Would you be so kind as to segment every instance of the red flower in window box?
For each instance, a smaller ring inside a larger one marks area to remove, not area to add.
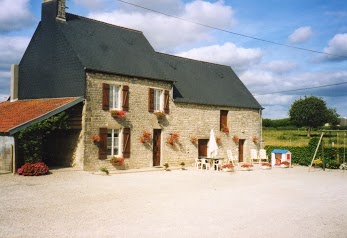
[[[121,119],[125,117],[126,116],[126,112],[122,110],[112,110],[111,113],[112,117],[116,118],[117,119]]]
[[[221,144],[222,140],[221,141],[221,137],[216,137],[216,142],[217,144]]]
[[[225,133],[229,133],[229,129],[225,124],[224,126],[223,124],[222,129],[221,131]]]
[[[191,143],[196,144],[198,141],[198,137],[196,136],[194,136],[190,139]]]
[[[257,138],[259,137],[255,135],[252,137],[252,141],[255,143],[258,143],[259,138]]]
[[[162,119],[166,117],[166,115],[164,111],[158,111],[154,112],[154,113],[158,119]]]

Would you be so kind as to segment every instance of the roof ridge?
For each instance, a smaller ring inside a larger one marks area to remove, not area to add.
[[[120,28],[131,31],[136,32],[143,34],[143,32],[138,30],[125,27],[109,23],[94,19],[78,15],[70,13],[65,13],[68,15],[76,16],[88,20],[99,23],[107,25],[114,27]]]

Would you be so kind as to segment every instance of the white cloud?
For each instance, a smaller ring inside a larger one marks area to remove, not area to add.
[[[347,33],[343,33],[345,34],[336,34],[329,42],[328,47],[324,48],[324,52],[329,54],[333,54],[342,56],[346,56],[345,57],[325,56],[324,59],[327,60],[333,60],[338,61],[347,60]]]
[[[287,61],[274,61],[264,64],[264,67],[269,70],[278,73],[286,73],[290,71],[291,71],[297,67],[297,64],[293,62]]]
[[[261,50],[257,48],[251,48],[251,49],[239,47],[232,43],[228,42],[223,45],[215,45],[198,48],[194,48],[188,51],[177,54],[179,56],[210,62],[231,66],[234,70],[242,70],[249,67],[252,64],[258,63],[261,60],[262,54]]]
[[[15,0],[17,1],[9,0],[1,0],[0,3],[0,32],[6,32],[18,30],[30,25],[34,22],[34,17],[31,13],[29,7],[29,0]]]
[[[174,51],[175,48],[186,47],[190,47],[197,43],[205,43],[212,40],[211,29],[183,21],[147,11],[130,11],[124,8],[108,12],[91,12],[88,17],[113,24],[140,30],[143,31],[149,41],[156,50],[163,52]],[[180,1],[176,0],[168,0],[161,3],[156,9],[160,8],[164,8],[164,4],[168,4],[168,6],[177,5],[176,8],[179,12],[174,13],[174,15],[180,18],[199,22],[205,24],[223,28],[229,28],[235,23],[232,7],[224,5],[223,1],[219,1],[212,3],[198,0],[182,5]],[[151,0],[150,3],[154,3],[156,1]]]
[[[302,43],[309,40],[312,37],[313,33],[311,27],[307,26],[303,27],[301,27],[296,29],[288,38],[291,43]]]

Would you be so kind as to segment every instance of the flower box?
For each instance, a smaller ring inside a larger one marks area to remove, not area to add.
[[[272,168],[272,167],[271,163],[265,162],[263,163],[261,163],[261,168],[264,170],[268,170]]]
[[[241,170],[245,171],[249,171],[253,170],[253,165],[246,163],[241,165]]]
[[[166,117],[166,116],[165,112],[161,111],[158,111],[154,112],[154,113],[158,119],[162,119]]]
[[[122,118],[126,117],[126,112],[122,110],[112,110],[111,113],[112,117],[114,117],[116,119],[124,119]]]
[[[171,136],[167,139],[166,144],[172,145],[172,146],[176,143],[178,142],[179,138],[179,134],[177,133],[173,133],[169,135]]]
[[[101,141],[101,137],[98,135],[94,134],[92,137],[93,143],[97,145],[99,145]]]
[[[113,156],[111,160],[112,161],[110,161],[113,166],[122,166],[124,163],[124,159],[123,157],[119,157]]]
[[[151,133],[148,131],[144,131],[142,136],[140,136],[140,142],[144,144],[146,143],[150,143],[151,139],[152,139],[151,137]]]
[[[235,135],[232,137],[233,142],[238,143],[239,141],[239,137]]]
[[[281,168],[289,168],[290,164],[288,161],[282,161],[280,165]]]
[[[234,170],[234,166],[231,164],[226,164],[222,166],[222,171],[227,172],[233,172]]]
[[[198,137],[194,136],[190,139],[191,143],[196,144],[198,141]]]

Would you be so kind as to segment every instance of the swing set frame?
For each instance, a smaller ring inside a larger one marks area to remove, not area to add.
[[[346,136],[347,130],[322,130],[321,133],[321,135],[318,143],[313,157],[308,171],[310,172],[311,169],[316,156],[320,145],[322,144],[322,148],[323,166],[323,170],[325,171],[324,151],[324,144],[322,143],[324,134],[328,132],[336,132],[337,134],[343,132],[341,133],[345,133],[344,136],[344,156],[343,163],[347,162],[346,161],[345,159],[346,143]]]

